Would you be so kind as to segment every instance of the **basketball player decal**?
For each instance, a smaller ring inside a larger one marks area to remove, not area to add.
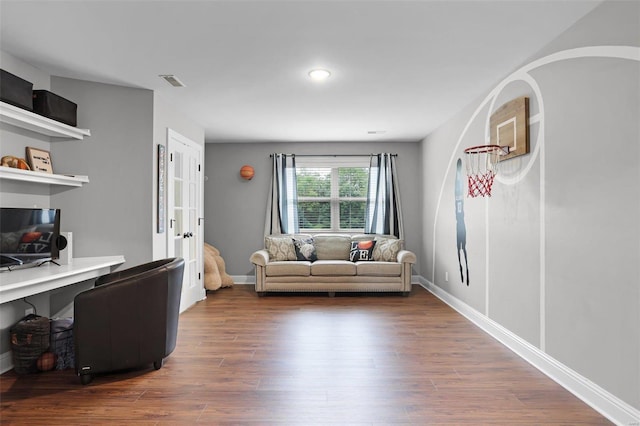
[[[461,256],[461,252],[463,252],[466,275],[466,283],[469,287],[469,275],[466,245],[466,226],[464,220],[464,182],[462,174],[462,160],[458,158],[456,166],[455,193],[455,203],[457,246],[457,251],[462,284],[465,280]]]

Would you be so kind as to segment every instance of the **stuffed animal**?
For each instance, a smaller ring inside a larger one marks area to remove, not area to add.
[[[20,169],[25,170],[31,170],[27,163],[24,159],[13,156],[3,156],[0,160],[0,165],[3,166]]]
[[[219,250],[212,246],[204,242],[204,282],[206,290],[216,290],[221,287],[230,287],[234,284],[232,278],[226,273],[224,260],[220,255]]]

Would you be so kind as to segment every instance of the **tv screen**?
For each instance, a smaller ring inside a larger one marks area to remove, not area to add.
[[[59,258],[59,252],[56,242],[59,236],[60,222],[60,209],[8,208],[2,207],[0,211],[0,267],[7,267],[39,263]]]

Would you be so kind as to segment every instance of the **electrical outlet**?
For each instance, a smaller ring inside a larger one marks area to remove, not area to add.
[[[25,316],[29,315],[34,313],[34,309],[31,307],[25,309]]]
[[[448,272],[449,271],[445,272],[445,281],[447,282],[449,281],[449,277]]]

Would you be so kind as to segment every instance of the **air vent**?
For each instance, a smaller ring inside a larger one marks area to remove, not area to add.
[[[162,78],[173,87],[186,87],[186,85],[173,75],[160,75],[158,76]]]

